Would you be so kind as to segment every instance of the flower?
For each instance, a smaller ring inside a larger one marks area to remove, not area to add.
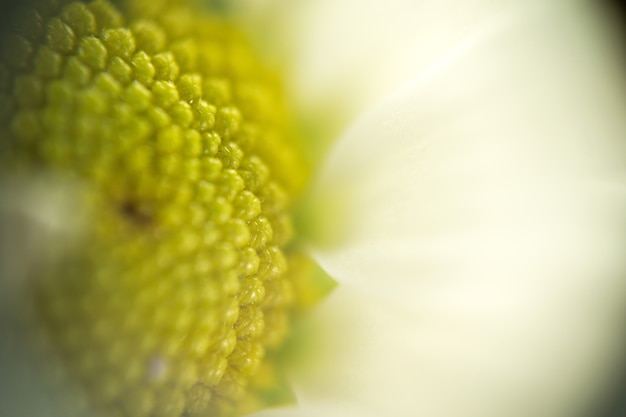
[[[424,3],[418,15],[411,2],[395,1],[370,5],[337,0],[307,5],[332,22],[332,10],[339,10],[335,23],[342,31],[363,25],[345,39],[338,32],[297,40],[302,65],[294,69],[307,104],[329,103],[329,89],[347,97],[358,91],[349,115],[359,114],[372,103],[380,103],[357,120],[335,145],[321,171],[305,214],[322,235],[309,234],[309,249],[324,268],[342,284],[315,314],[327,334],[312,347],[320,351],[318,369],[300,369],[291,376],[300,403],[294,408],[264,411],[258,415],[403,416],[570,416],[586,405],[609,378],[610,366],[617,356],[618,318],[624,307],[623,263],[619,250],[624,244],[623,185],[623,96],[616,92],[623,81],[609,55],[596,19],[583,4],[484,1]],[[355,10],[372,12],[375,19],[352,22]],[[373,30],[386,16],[394,25],[387,30]],[[150,369],[160,374],[164,364],[157,360]],[[423,30],[428,37],[416,36],[412,29]]]

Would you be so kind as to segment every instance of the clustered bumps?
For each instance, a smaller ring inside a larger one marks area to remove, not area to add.
[[[292,237],[288,208],[305,177],[290,137],[277,83],[253,58],[244,42],[233,30],[182,1],[147,0],[72,2],[59,0],[30,1],[16,10],[9,29],[3,34],[0,70],[0,131],[3,166],[13,172],[38,172],[75,180],[90,198],[88,236],[81,247],[38,273],[34,294],[35,315],[70,379],[83,396],[73,404],[73,414],[135,417],[226,416],[257,408],[263,401],[261,392],[274,373],[265,353],[281,344],[288,327],[288,313],[293,300],[289,260],[283,249]]]

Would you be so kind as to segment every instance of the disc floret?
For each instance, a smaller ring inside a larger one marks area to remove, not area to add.
[[[263,68],[234,29],[181,2],[131,0],[115,5],[104,0],[63,2],[36,0],[16,11],[11,30],[4,34],[3,58],[0,70],[0,113],[6,175],[42,173],[53,181],[70,179],[84,203],[75,207],[90,219],[79,245],[38,269],[33,301],[36,321],[46,335],[51,349],[84,396],[77,413],[100,411],[117,416],[226,416],[257,408],[262,402],[263,385],[275,375],[266,353],[280,345],[287,331],[289,310],[293,303],[289,255],[284,248],[292,237],[289,209],[307,174],[301,169],[275,77]]]

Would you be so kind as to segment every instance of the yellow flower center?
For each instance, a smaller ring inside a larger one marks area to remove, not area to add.
[[[74,381],[84,400],[73,403],[76,414],[102,412],[108,416],[232,416],[260,407],[276,373],[267,354],[283,342],[294,297],[299,259],[284,248],[292,236],[289,207],[309,174],[299,161],[275,77],[259,64],[234,29],[181,1],[149,0],[120,1],[119,8],[104,0],[88,2],[40,0],[16,11],[4,36],[0,69],[0,132],[3,164],[12,171],[41,172],[78,181],[88,201],[89,224],[80,248],[39,268],[34,292],[34,314],[70,381]]]

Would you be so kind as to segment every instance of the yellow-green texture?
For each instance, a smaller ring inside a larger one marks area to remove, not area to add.
[[[32,290],[33,318],[40,328],[46,351],[59,362],[59,379],[73,386],[76,394],[65,415],[125,417],[237,416],[279,400],[280,375],[270,354],[284,342],[291,310],[311,303],[305,276],[310,273],[303,257],[286,249],[292,238],[290,208],[306,182],[309,171],[302,167],[276,77],[261,66],[235,30],[185,1],[147,0],[74,2],[59,0],[26,1],[14,11],[2,36],[2,60],[0,68],[0,127],[3,175],[30,173],[71,180],[87,203],[75,209],[87,212],[87,224],[79,247],[38,269]]]

